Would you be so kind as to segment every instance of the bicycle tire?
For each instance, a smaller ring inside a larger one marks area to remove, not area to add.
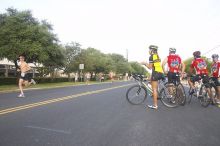
[[[159,95],[160,98],[162,103],[167,107],[172,108],[177,107],[179,105],[176,94],[177,90],[176,86],[172,85],[173,87],[176,88],[172,90],[175,91],[175,95],[170,95],[169,91],[168,90],[168,89],[171,85],[170,84],[166,84],[164,85],[165,87],[160,90]]]
[[[186,101],[186,95],[184,86],[180,83],[177,85],[177,92],[178,90],[177,94],[178,92],[178,96],[180,96],[180,99],[179,104],[183,106],[185,105]],[[179,89],[181,88],[181,91],[182,93],[179,93],[180,91]],[[181,95],[179,94],[183,94]]]
[[[190,93],[192,90],[191,86],[188,93],[188,97],[187,100],[188,98],[187,103],[190,104],[193,96],[193,94],[190,95]]]
[[[145,87],[137,85],[135,85],[131,87],[127,90],[126,97],[127,101],[131,104],[133,105],[137,105],[141,104],[146,100],[147,96],[147,91]],[[131,94],[133,93],[136,95]],[[141,93],[143,94],[140,94]]]
[[[217,97],[216,89],[217,90],[216,88],[218,88],[213,86],[212,85],[211,90],[212,96],[214,92],[214,96],[212,98],[211,103],[212,105],[216,105],[216,101],[215,100]]]
[[[208,107],[210,103],[210,98],[206,89],[207,89],[205,86],[205,84],[203,84],[200,89],[199,94],[200,97],[199,98],[200,104],[204,107]],[[205,91],[202,90],[205,88]]]

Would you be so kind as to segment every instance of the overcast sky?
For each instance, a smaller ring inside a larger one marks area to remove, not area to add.
[[[126,58],[126,49],[128,49],[129,55],[129,61],[141,61],[148,60],[149,56],[148,51],[148,46],[152,44],[159,46],[159,54],[162,59],[168,54],[169,47],[173,47],[177,48],[177,53],[181,55],[183,59],[191,56],[193,51],[200,50],[204,53],[215,47],[220,45],[220,0],[0,0],[0,13],[4,13],[6,8],[13,7],[19,10],[31,10],[34,16],[40,20],[46,19],[50,23],[53,25],[54,31],[58,36],[62,44],[64,44],[72,41],[79,42],[83,48],[92,47],[100,50],[105,53],[118,53],[124,55]],[[213,53],[220,53],[220,47],[206,54],[208,58]]]

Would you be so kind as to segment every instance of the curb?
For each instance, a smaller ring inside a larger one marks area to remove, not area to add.
[[[104,82],[100,83],[101,82],[97,83],[85,84],[69,85],[65,86],[60,86],[46,87],[32,88],[22,89],[25,91],[37,90],[52,89],[60,88],[64,87],[68,87],[83,86],[87,86],[101,84],[106,84],[111,83],[113,82]],[[0,94],[7,93],[11,93],[19,91],[19,89],[13,89],[15,90],[10,90],[0,91]],[[127,82],[125,81],[114,81],[113,83],[116,82]]]

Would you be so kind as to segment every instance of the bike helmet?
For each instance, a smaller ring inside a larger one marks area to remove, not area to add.
[[[199,51],[195,51],[193,54],[193,56],[197,58],[200,57],[201,57],[201,52]]]
[[[149,48],[150,50],[157,51],[158,50],[158,46],[152,45],[150,45]]]
[[[213,54],[212,56],[213,60],[215,58],[219,58],[219,55],[217,54]]]
[[[169,48],[169,52],[172,53],[176,53],[176,48]]]

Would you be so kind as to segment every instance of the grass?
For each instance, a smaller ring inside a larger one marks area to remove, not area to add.
[[[84,85],[87,83],[83,82],[60,82],[58,83],[47,83],[32,85],[29,87],[27,87],[27,89],[30,88],[43,88],[41,89],[48,88],[64,87],[68,86],[81,85],[85,84]],[[0,85],[0,92],[4,92],[17,91],[18,89],[18,85]],[[94,81],[90,81],[89,84],[99,83],[101,82]],[[106,82],[108,82],[107,80]],[[24,89],[26,89],[25,87]]]

